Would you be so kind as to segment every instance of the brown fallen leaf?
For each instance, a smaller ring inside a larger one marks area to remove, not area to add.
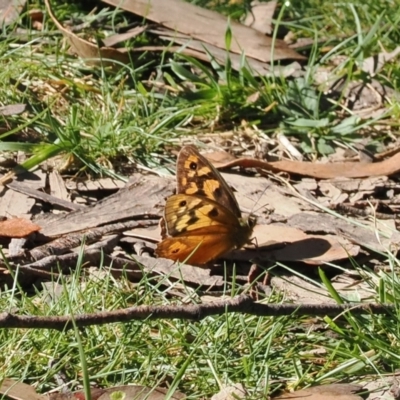
[[[72,32],[62,26],[62,25],[56,18],[52,11],[49,0],[45,0],[45,4],[49,14],[54,23],[57,27],[68,40],[70,43],[72,48],[77,55],[87,60],[89,64],[115,65],[115,61],[123,63],[128,63],[130,60],[129,54],[120,51],[111,47],[103,47],[99,48],[97,45],[79,37]]]
[[[0,237],[18,238],[22,238],[28,236],[33,233],[39,231],[41,227],[24,218],[14,218],[3,221],[0,221]]]
[[[216,61],[222,65],[226,62],[226,50],[218,47],[212,44],[209,44],[202,41],[193,39],[190,35],[187,35],[170,30],[157,28],[159,29],[150,29],[149,32],[159,35],[159,38],[170,43],[175,43],[183,45],[176,51],[181,54],[192,55],[188,53],[189,49],[193,52],[193,56],[203,61],[208,62],[210,61],[210,53]],[[298,62],[294,62],[286,66],[275,66],[272,69],[270,63],[261,61],[250,57],[246,57],[246,63],[250,68],[252,72],[262,75],[277,75],[285,77],[292,76],[295,72],[300,70],[301,66]],[[232,69],[240,71],[243,67],[243,58],[241,54],[229,53]],[[170,51],[169,46],[164,46],[164,50]],[[132,50],[137,52],[137,49]]]
[[[126,41],[135,37],[147,30],[147,25],[142,25],[144,26],[138,26],[127,31],[127,32],[115,34],[105,38],[103,40],[104,45],[108,47],[112,47],[121,42]]]
[[[355,257],[359,253],[360,247],[334,235],[320,235],[308,234],[298,229],[287,226],[270,224],[268,225],[257,225],[254,229],[254,235],[258,245],[258,249],[247,249],[244,251],[234,251],[234,258],[244,258],[251,259],[257,257],[261,259],[271,259],[281,261],[301,261],[309,265],[319,265],[325,262],[330,262],[347,259],[350,256]],[[278,243],[286,243],[276,249],[271,249],[271,243]]]
[[[251,12],[248,12],[244,24],[264,34],[270,35],[273,31],[272,27],[272,23],[274,15],[277,5],[277,1],[270,1],[261,3],[259,0],[251,1]]]
[[[243,158],[232,160],[232,156],[227,153],[227,162],[222,162],[222,152],[218,152],[217,160],[215,160],[213,154],[206,154],[206,156],[218,169],[231,168],[237,166],[244,168],[257,168],[275,172],[285,172],[298,175],[312,177],[322,179],[326,179],[338,177],[357,178],[377,176],[389,176],[394,174],[400,172],[400,152],[389,158],[379,162],[372,163],[350,162],[340,162],[328,164],[321,164],[306,162],[286,160],[271,162],[250,158]]]
[[[304,389],[291,393],[284,394],[280,396],[274,397],[272,399],[279,400],[293,399],[300,400],[362,400],[362,397],[356,394],[354,394],[362,390],[361,386],[353,384],[331,384],[329,385],[317,386],[310,388]]]
[[[5,378],[2,383],[0,389],[0,393],[5,395],[9,398],[16,400],[46,400],[47,397],[37,394],[33,387],[24,383],[15,381],[15,380],[9,378]]]
[[[226,50],[226,41],[227,19],[226,17],[214,11],[208,10],[186,2],[182,0],[152,0],[150,7],[148,0],[102,0],[106,3],[141,16],[147,19],[158,23],[174,31],[190,35],[191,37],[216,46],[222,49]],[[259,32],[235,21],[231,20],[229,24],[232,31],[232,37],[230,52],[242,55],[243,51],[246,56],[264,62],[270,62],[273,48],[273,57],[275,61],[285,59],[301,60],[305,57],[290,49],[284,41],[277,39],[273,40]],[[181,18],[183,14],[186,18]]]
[[[0,3],[0,26],[6,26],[11,24],[15,22],[19,17],[21,12],[24,8],[27,0],[2,0]]]
[[[23,113],[26,109],[26,104],[12,104],[8,105],[0,107],[0,115],[7,116],[13,115],[17,115]]]

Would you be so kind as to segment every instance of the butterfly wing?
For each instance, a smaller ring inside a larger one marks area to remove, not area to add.
[[[232,191],[220,174],[206,158],[200,154],[194,146],[184,146],[181,150],[178,156],[177,163],[177,193],[205,197],[214,201],[220,204],[230,211],[237,218],[241,217],[240,209]]]
[[[252,228],[247,223],[236,217],[227,208],[212,200],[203,197],[178,194],[167,199],[164,219],[169,237],[158,244],[156,251],[157,256],[179,261],[189,260],[195,264],[203,264],[218,257],[234,248],[243,246],[250,239]]]
[[[229,235],[228,232],[221,232],[221,231],[213,233],[206,229],[200,230],[190,235],[185,234],[174,237],[170,237],[165,239],[157,245],[156,254],[159,257],[167,258],[176,261],[182,262],[186,261],[193,264],[204,264],[221,256],[231,250],[234,246],[229,239]]]
[[[219,226],[220,228],[225,226],[227,230],[240,228],[240,221],[226,208],[220,204],[212,200],[198,196],[191,196],[184,194],[179,194],[169,197],[166,201],[164,216],[168,236],[176,236],[181,234],[195,231],[199,229]]]

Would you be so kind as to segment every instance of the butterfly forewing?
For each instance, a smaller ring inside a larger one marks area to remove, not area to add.
[[[166,224],[167,231],[169,236],[175,236],[184,232],[191,232],[201,228],[205,228],[218,225],[226,227],[226,231],[240,229],[240,220],[227,209],[211,199],[207,199],[197,196],[191,196],[183,194],[178,194],[167,199],[164,217]]]
[[[186,146],[180,151],[177,162],[177,193],[200,196],[213,200],[222,205],[233,213],[236,217],[241,218],[241,213],[238,204],[230,188],[220,174],[205,157],[200,154],[194,146]]]

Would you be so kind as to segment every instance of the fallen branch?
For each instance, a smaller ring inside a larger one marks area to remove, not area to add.
[[[395,311],[394,305],[388,304],[345,304],[341,305],[331,304],[262,304],[255,302],[249,295],[241,295],[228,300],[221,300],[206,304],[192,305],[175,305],[155,306],[141,305],[113,311],[90,314],[83,314],[71,316],[62,316],[46,317],[17,315],[6,312],[0,314],[0,328],[19,328],[52,329],[61,331],[73,328],[73,319],[78,327],[106,324],[106,323],[127,322],[132,320],[159,319],[186,319],[198,321],[212,315],[220,315],[226,313],[239,312],[259,316],[311,315],[316,316],[323,316],[328,315],[335,316],[343,312],[350,311],[354,314],[389,314]]]

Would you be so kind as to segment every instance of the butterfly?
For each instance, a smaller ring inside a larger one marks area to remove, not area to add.
[[[232,191],[221,175],[204,156],[202,156],[194,146],[185,146],[180,151],[177,161],[177,194],[173,195],[166,200],[164,215],[162,222],[162,241],[158,244],[155,252],[157,256],[181,262],[185,261],[194,264],[204,264],[216,259],[231,250],[240,248],[249,242],[256,222],[254,218],[242,218],[241,211]]]

